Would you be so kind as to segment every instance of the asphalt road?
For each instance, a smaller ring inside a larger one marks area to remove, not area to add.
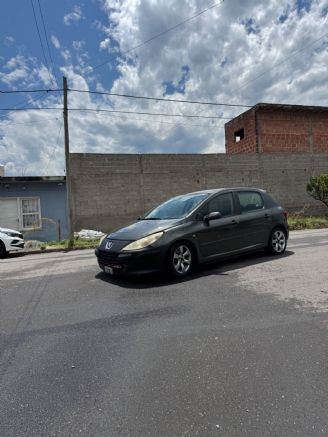
[[[0,433],[1,437],[14,436],[244,436],[258,437],[328,436],[328,364],[327,355],[328,335],[328,230],[293,233],[285,256],[276,258],[258,254],[203,267],[187,280],[176,282],[154,277],[130,280],[115,280],[99,272],[92,250],[13,257],[0,262]]]

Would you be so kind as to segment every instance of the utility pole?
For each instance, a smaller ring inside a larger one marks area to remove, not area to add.
[[[72,216],[71,193],[70,165],[69,154],[69,141],[68,118],[68,103],[67,94],[68,96],[67,78],[63,76],[63,102],[64,106],[63,108],[64,128],[65,150],[66,175],[66,182],[67,204],[67,211],[68,233],[68,248],[71,248],[73,245],[73,241],[74,237],[72,227]]]

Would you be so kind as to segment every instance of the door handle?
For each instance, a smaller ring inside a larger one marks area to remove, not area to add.
[[[239,224],[239,221],[234,219],[231,221],[231,223],[236,225]]]
[[[264,216],[266,219],[270,218],[270,216],[267,212]]]

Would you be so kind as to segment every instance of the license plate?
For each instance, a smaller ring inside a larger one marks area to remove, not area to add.
[[[105,272],[110,274],[113,275],[114,273],[114,269],[112,267],[106,266],[105,265],[104,270]]]

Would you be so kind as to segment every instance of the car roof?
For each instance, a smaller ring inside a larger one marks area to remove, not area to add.
[[[252,187],[224,187],[220,188],[203,190],[187,193],[184,194],[187,195],[206,194],[212,195],[225,191],[258,191],[263,193],[267,192],[266,191],[260,188]]]

